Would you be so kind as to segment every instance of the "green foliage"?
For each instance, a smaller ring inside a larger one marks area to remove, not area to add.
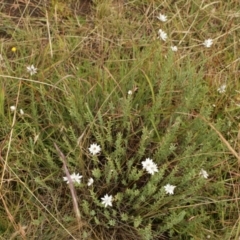
[[[171,206],[179,206],[195,205],[198,212],[198,199],[202,196],[207,184],[209,189],[211,197],[218,199],[219,195],[210,189],[214,189],[215,183],[200,178],[199,173],[202,167],[214,175],[214,171],[209,167],[216,162],[213,152],[224,149],[216,133],[212,130],[200,119],[196,116],[190,116],[193,111],[197,112],[207,119],[211,116],[210,106],[206,97],[208,89],[203,81],[200,73],[195,71],[193,67],[189,68],[189,63],[181,67],[181,75],[178,75],[176,68],[172,68],[172,61],[161,62],[163,71],[158,73],[164,81],[150,81],[149,75],[147,86],[151,83],[151,87],[147,87],[144,92],[139,91],[133,96],[122,96],[121,92],[110,91],[107,102],[104,97],[99,96],[98,107],[92,109],[93,103],[85,104],[84,117],[88,128],[88,138],[93,142],[97,142],[103,150],[99,156],[87,156],[88,167],[92,163],[94,167],[89,169],[95,180],[92,194],[93,200],[89,199],[88,205],[83,205],[85,217],[91,219],[90,209],[94,209],[94,218],[92,224],[112,228],[118,221],[118,226],[128,221],[139,235],[150,240],[156,233],[163,234],[167,232],[170,236],[195,234],[196,221],[189,222],[188,233],[182,230],[186,223],[186,219],[189,214],[188,210],[168,211]],[[159,172],[152,176],[147,174],[141,167],[141,161],[148,157],[152,157],[158,166]],[[104,211],[104,218],[102,212],[103,207],[98,200],[107,193],[114,196],[113,207]],[[177,185],[176,192],[173,197],[166,195],[163,188],[167,183]],[[73,116],[77,116],[75,107],[78,100],[73,94],[69,111]],[[148,69],[140,62],[138,67],[147,73]],[[204,214],[198,217],[199,224],[206,220]],[[118,83],[123,90],[126,82],[123,80]],[[134,75],[139,79],[143,78],[140,71]],[[98,94],[98,88],[93,88],[91,94]],[[116,101],[118,97],[122,101],[114,106],[112,102]],[[165,95],[169,92],[179,92],[179,95],[171,94]],[[183,87],[184,79],[192,79],[192,82],[185,82]],[[106,114],[110,108],[112,114]],[[160,54],[156,51],[152,56]],[[200,205],[203,212],[205,207]],[[225,188],[222,183],[220,189]],[[98,184],[102,186],[100,190]],[[113,216],[113,211],[117,212]]]

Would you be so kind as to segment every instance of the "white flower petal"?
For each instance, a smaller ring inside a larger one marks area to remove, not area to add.
[[[212,39],[208,39],[204,41],[203,44],[206,48],[210,48],[212,46],[213,42],[213,40]]]
[[[161,29],[159,29],[158,34],[159,35],[158,38],[160,38],[164,41],[168,40],[167,39],[167,33],[165,32]]]
[[[103,203],[105,207],[110,206],[112,206],[112,200],[113,202],[112,195],[109,196],[107,193],[102,199],[101,197],[102,203],[102,205]]]
[[[201,169],[200,173],[198,174],[201,176],[206,179],[207,179],[209,175],[208,174],[204,169]]]
[[[152,175],[156,172],[158,172],[157,166],[153,161],[152,159],[148,158],[144,161],[142,161],[143,170],[144,168],[148,173]]]
[[[31,76],[37,73],[37,68],[34,67],[34,65],[29,65],[31,66],[27,66],[27,72],[29,72]]]
[[[80,175],[78,174],[80,173],[76,174],[74,173],[70,175],[70,177],[73,183],[77,183],[80,184],[82,176]],[[68,177],[63,177],[63,180],[67,182],[67,184],[69,184],[69,180]]]
[[[93,178],[89,178],[88,181],[87,185],[90,186],[92,185],[94,181]]]
[[[174,194],[174,189],[177,187],[169,184],[166,185],[164,187],[166,193],[171,195]]]
[[[224,84],[220,86],[217,90],[220,94],[227,92],[226,91],[226,86],[227,88],[226,84]]]
[[[160,21],[165,22],[167,21],[167,16],[160,13],[158,17],[157,17]]]
[[[92,144],[91,144],[89,148],[88,148],[90,152],[92,155],[96,155],[96,154],[100,153],[101,149],[102,148],[98,145],[94,143]]]
[[[10,106],[10,109],[12,112],[16,110],[16,106],[12,105],[14,106]]]
[[[24,112],[21,108],[20,110],[20,114],[23,115],[24,115]]]
[[[171,46],[171,50],[174,52],[177,52],[178,51],[178,47],[176,46]]]

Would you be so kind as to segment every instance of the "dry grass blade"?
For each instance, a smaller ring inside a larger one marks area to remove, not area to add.
[[[239,155],[233,148],[220,132],[216,129],[214,125],[202,116],[200,115],[198,115],[190,114],[177,112],[181,114],[190,116],[195,117],[199,117],[201,119],[211,127],[217,134],[221,140],[227,147],[232,154],[238,159],[238,163],[240,166],[240,157]]]
[[[230,151],[238,160],[238,164],[240,165],[240,156],[238,154],[232,147],[229,143],[220,132],[216,129],[214,125],[208,121],[203,117],[199,115],[197,116],[200,118],[210,126],[217,134],[220,138],[221,140],[227,147]]]
[[[72,196],[73,204],[74,211],[78,222],[79,228],[83,227],[82,226],[81,215],[78,207],[77,198],[76,192],[70,175],[66,164],[66,158],[64,154],[63,154],[55,142],[54,145],[63,163],[63,168],[65,173],[67,177],[68,178],[70,191]]]
[[[21,225],[18,225],[15,221],[14,217],[11,213],[2,195],[0,193],[0,197],[2,201],[2,203],[7,214],[8,218],[14,227],[15,231],[14,236],[20,235],[22,239],[26,240],[26,233],[24,229]],[[12,237],[11,239],[13,239]]]

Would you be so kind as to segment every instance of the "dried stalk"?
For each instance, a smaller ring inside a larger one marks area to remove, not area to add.
[[[67,177],[69,182],[69,186],[73,202],[73,205],[74,211],[80,228],[82,226],[81,215],[78,207],[76,191],[75,190],[74,185],[72,181],[71,177],[68,170],[66,162],[67,162],[66,159],[65,155],[63,154],[55,142],[54,145],[63,163],[63,169]]]

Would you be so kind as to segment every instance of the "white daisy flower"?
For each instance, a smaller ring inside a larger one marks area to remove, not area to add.
[[[128,95],[132,95],[133,94],[132,90],[129,90],[128,93]]]
[[[174,52],[177,52],[178,51],[178,47],[176,46],[171,46],[171,50]]]
[[[92,155],[96,155],[96,154],[100,153],[101,149],[102,148],[98,145],[94,143],[92,144],[91,144],[89,148],[88,148],[90,152]]]
[[[29,65],[31,66],[27,66],[27,72],[29,72],[31,76],[37,73],[37,68],[34,67],[34,65]]]
[[[209,174],[203,169],[202,168],[199,174],[200,176],[206,179],[208,178]]]
[[[220,86],[217,90],[220,94],[227,92],[226,91],[226,86],[227,88],[226,84],[224,84]]]
[[[91,186],[92,185],[94,181],[93,178],[89,178],[88,181],[87,186]]]
[[[142,161],[143,170],[144,168],[148,173],[152,175],[156,172],[158,172],[157,166],[153,161],[152,159],[148,158],[144,161]]]
[[[105,207],[109,206],[112,206],[112,200],[113,202],[112,195],[109,196],[107,193],[102,199],[101,197],[102,203],[103,205],[104,203]]]
[[[165,22],[167,21],[167,16],[160,13],[158,17],[157,15],[157,17],[160,21]]]
[[[169,184],[168,184],[165,186],[164,187],[166,193],[172,195],[170,194],[174,194],[174,189],[177,187]]]
[[[158,38],[160,38],[164,41],[168,40],[167,39],[167,33],[165,32],[161,29],[159,29],[158,34],[159,35]]]
[[[208,39],[204,41],[203,44],[206,48],[210,48],[212,46],[213,42],[213,40],[212,39]]]
[[[20,114],[23,115],[24,115],[24,112],[21,108],[20,110]]]
[[[10,106],[10,109],[13,113],[16,109],[16,106],[12,105],[14,106]]]
[[[74,173],[70,175],[70,177],[73,183],[77,183],[80,184],[82,176],[80,175],[78,174],[80,173],[76,174]],[[68,177],[63,177],[63,180],[67,182],[67,184],[69,184],[69,180]]]

